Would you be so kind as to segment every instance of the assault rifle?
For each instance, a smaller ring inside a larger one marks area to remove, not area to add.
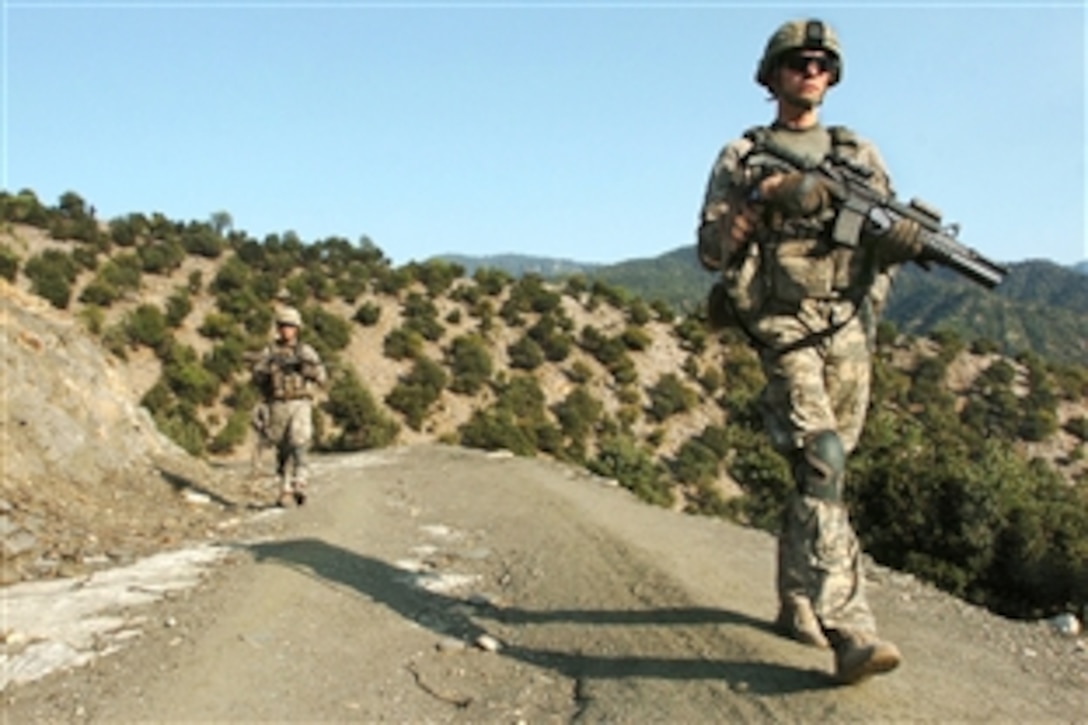
[[[917,198],[904,205],[892,195],[887,195],[870,185],[873,171],[834,154],[815,164],[769,140],[761,143],[757,150],[760,157],[770,157],[765,176],[775,172],[798,171],[815,175],[828,188],[838,212],[833,229],[834,242],[856,247],[864,226],[867,233],[878,237],[889,232],[896,221],[906,218],[917,222],[920,227],[919,238],[923,251],[917,263],[928,269],[930,261],[946,266],[990,290],[998,285],[1008,273],[1007,268],[988,259],[977,251],[960,243],[957,239],[960,227],[956,224],[942,225],[940,212]]]

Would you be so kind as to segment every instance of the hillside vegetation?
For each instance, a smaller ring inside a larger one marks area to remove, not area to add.
[[[679,315],[667,302],[645,300],[617,286],[576,274],[557,284],[531,273],[519,277],[485,266],[468,275],[460,265],[437,260],[394,267],[371,241],[335,237],[305,243],[291,232],[258,240],[231,228],[229,213],[219,212],[203,223],[135,213],[101,223],[78,194],[68,192],[52,207],[26,191],[0,195],[0,275],[80,320],[122,364],[160,430],[192,454],[209,457],[246,455],[252,443],[248,416],[257,398],[243,360],[267,341],[278,296],[302,310],[305,337],[330,365],[331,383],[314,417],[319,450],[356,450],[429,440],[569,461],[615,479],[651,503],[774,529],[791,482],[785,462],[771,451],[759,429],[758,396],[763,378],[753,354],[732,331],[711,332],[698,314]],[[995,343],[943,329],[928,339],[914,338],[885,323],[880,330],[871,420],[850,469],[850,503],[867,550],[882,563],[917,574],[960,596],[1013,616],[1040,616],[1088,603],[1088,518],[1085,447],[1088,436],[1088,368],[1022,351],[1008,358]]]
[[[911,263],[901,268],[884,317],[901,332],[925,336],[939,330],[954,332],[968,342],[980,341],[1012,357],[1028,351],[1054,361],[1088,365],[1088,282],[1085,277],[1088,266],[1068,269],[1042,259],[1009,264],[1009,276],[994,290],[987,290],[945,269],[934,266],[930,271]],[[581,273],[649,299],[659,298],[679,310],[699,311],[714,277],[699,266],[692,247],[682,247],[652,259],[629,260],[617,264],[583,269]],[[531,267],[532,261],[522,258],[517,264]]]

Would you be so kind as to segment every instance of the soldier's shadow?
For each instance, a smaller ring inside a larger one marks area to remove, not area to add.
[[[721,609],[692,607],[639,610],[560,610],[534,611],[474,602],[426,590],[413,579],[414,575],[380,560],[313,538],[305,538],[253,544],[246,546],[256,560],[277,562],[323,581],[348,588],[443,636],[454,636],[469,642],[488,632],[474,620],[491,619],[510,624],[551,623],[579,623],[589,625],[672,625],[729,624],[770,631],[770,624],[739,612]],[[641,677],[687,680],[703,679],[743,684],[748,693],[776,695],[829,688],[832,684],[826,672],[771,663],[736,660],[693,659],[632,656],[608,656],[527,647],[505,642],[499,652],[504,656],[554,671],[571,678],[610,678]]]

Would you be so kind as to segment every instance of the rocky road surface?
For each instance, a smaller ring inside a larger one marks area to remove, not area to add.
[[[907,576],[874,567],[869,590],[884,635],[899,644],[906,661],[898,671],[851,688],[836,687],[829,678],[831,655],[781,638],[772,632],[774,540],[765,533],[647,506],[614,485],[568,466],[440,446],[422,446],[317,459],[312,501],[284,513],[257,512],[228,539],[190,550],[207,560],[196,585],[163,584],[146,572],[112,578],[131,597],[116,597],[106,609],[66,615],[98,621],[100,634],[69,626],[68,637],[92,651],[77,667],[7,684],[3,693],[4,723],[164,721],[566,722],[1035,721],[1084,722],[1088,717],[1088,658],[1082,640],[1056,635],[1043,623],[1011,623],[939,593]],[[43,632],[20,632],[13,619],[62,609],[81,592],[105,586],[103,571],[91,579],[34,583],[8,588],[5,627],[9,676],[19,661],[14,644],[60,647]],[[188,563],[157,567],[191,579]],[[34,606],[28,587],[54,587]]]

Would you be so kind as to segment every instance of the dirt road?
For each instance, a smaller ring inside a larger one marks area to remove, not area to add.
[[[312,502],[283,515],[257,540],[243,536],[231,544],[234,551],[196,591],[159,604],[149,622],[169,621],[171,626],[149,626],[138,642],[93,664],[6,691],[5,722],[62,721],[386,721],[403,722],[730,721],[1083,721],[1088,715],[1087,655],[1038,626],[1006,622],[893,573],[875,571],[870,593],[884,635],[898,643],[906,659],[899,671],[853,688],[834,687],[829,678],[831,655],[784,640],[772,633],[774,541],[764,533],[643,505],[621,489],[566,466],[443,447],[429,446],[319,459]]]

